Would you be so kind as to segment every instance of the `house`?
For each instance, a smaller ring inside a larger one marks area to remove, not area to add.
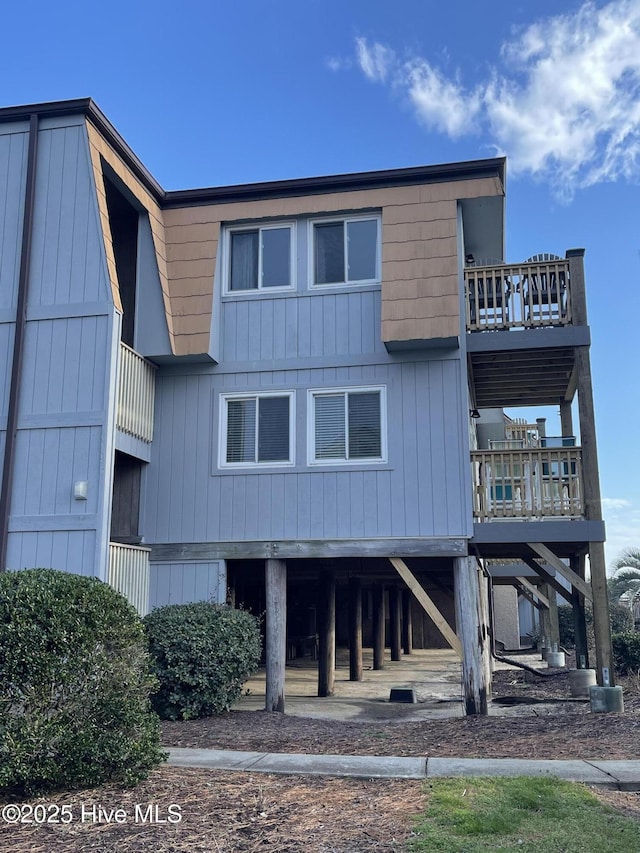
[[[509,561],[507,580],[543,607],[547,596],[523,576],[530,572],[552,590],[559,574],[569,580],[577,621],[584,623],[584,599],[594,597],[600,676],[611,664],[587,323],[582,249],[568,251],[565,258],[538,256],[517,265],[504,264],[504,159],[181,191],[164,191],[90,99],[0,109],[0,437],[0,565],[12,570],[38,565],[98,576],[121,590],[142,611],[165,603],[215,598],[266,610],[267,708],[282,709],[286,657],[319,641],[319,694],[333,692],[335,638],[350,644],[352,679],[362,677],[362,640],[374,646],[374,668],[383,666],[386,621],[393,658],[417,645],[450,644],[462,657],[468,712],[485,712],[490,680],[489,560]],[[574,436],[571,403],[577,393],[582,443],[529,443],[527,429],[492,434],[480,412],[523,406],[559,406],[564,437]],[[590,555],[592,584],[584,582],[585,556]]]

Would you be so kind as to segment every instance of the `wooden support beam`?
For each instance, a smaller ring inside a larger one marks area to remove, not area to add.
[[[390,561],[403,580],[432,620],[435,626],[454,651],[462,658],[463,654],[462,645],[456,634],[442,615],[433,601],[424,590],[419,582],[402,559],[391,557]]]
[[[373,602],[373,670],[382,670],[384,666],[385,632],[385,602],[384,587],[380,582],[374,585],[372,594]]]
[[[541,592],[539,588],[532,584],[524,577],[519,577],[515,578],[520,587],[526,589],[531,595],[536,596],[542,605],[548,608],[549,606],[549,599]]]
[[[540,557],[551,566],[555,571],[559,573],[584,595],[591,601],[593,598],[592,591],[588,584],[574,572],[555,554],[543,543],[527,543],[530,548]]]
[[[271,712],[284,712],[285,706],[286,630],[286,560],[268,559],[265,566],[266,608],[266,695],[265,710]]]
[[[412,624],[412,592],[408,589],[402,589],[402,636],[403,654],[410,655],[413,649]]]
[[[518,584],[517,581],[514,581],[514,585],[518,592],[534,607],[538,610],[541,611],[545,609],[545,605],[543,604],[526,589]]]
[[[454,558],[454,589],[457,629],[460,635],[463,652],[462,661],[465,710],[467,715],[488,715],[488,695],[490,691],[489,641],[487,627],[484,621],[478,568],[474,557]]]
[[[536,560],[532,557],[522,556],[522,560],[541,578],[569,603],[571,603],[571,591],[567,589],[556,579],[555,575],[550,572]]]
[[[396,586],[390,586],[389,592],[390,630],[390,639],[391,661],[400,661],[402,648],[401,639],[401,598],[400,589]]]
[[[577,668],[589,668],[589,656],[585,606],[585,599],[578,591],[574,589],[572,595],[575,651]],[[571,557],[570,562],[573,570],[583,578],[585,574],[585,567],[586,559],[584,555]]]
[[[321,571],[319,578],[319,643],[318,666],[318,697],[324,697],[333,696],[335,687],[335,652],[336,648],[335,627],[335,572],[331,569]]]
[[[350,681],[361,681],[363,677],[362,627],[362,583],[360,577],[350,577],[349,582],[349,620],[349,643]]]

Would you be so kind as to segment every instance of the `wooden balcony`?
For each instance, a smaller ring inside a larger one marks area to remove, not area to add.
[[[558,259],[544,262],[529,262],[515,265],[499,264],[467,267],[464,272],[465,288],[466,331],[503,330],[563,326],[572,324],[572,305],[569,260]]]
[[[499,449],[472,451],[471,456],[474,490],[474,517],[476,521],[485,521],[510,519],[543,520],[561,518],[575,519],[583,517],[582,474],[582,462],[581,449],[574,447],[556,448]]]
[[[148,443],[152,442],[153,436],[155,385],[155,366],[141,356],[127,345],[120,342],[120,361],[117,406],[116,423],[117,428],[128,434]]]
[[[109,564],[108,583],[123,595],[136,609],[141,616],[145,616],[148,611],[149,591],[149,557],[150,549],[146,547],[109,543]]]

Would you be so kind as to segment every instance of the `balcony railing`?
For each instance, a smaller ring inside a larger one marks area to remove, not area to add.
[[[116,425],[120,430],[146,442],[152,442],[153,436],[155,386],[155,367],[131,348],[121,342],[120,347],[120,366],[117,407]]]
[[[573,447],[555,448],[534,448],[518,450],[471,451],[474,488],[474,518],[479,521],[488,521],[494,519],[542,519],[559,517],[578,518],[583,517],[581,449]]]
[[[517,265],[496,264],[488,266],[470,266],[464,270],[465,287],[466,327],[468,331],[562,326],[572,324],[571,291],[568,260],[559,259],[545,262],[529,262]]]
[[[150,549],[143,547],[109,543],[109,566],[108,583],[126,597],[129,602],[134,606],[140,615],[144,616],[148,612],[149,590],[149,557]]]

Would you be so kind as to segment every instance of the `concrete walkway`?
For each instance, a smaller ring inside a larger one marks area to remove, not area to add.
[[[172,766],[195,767],[222,770],[259,772],[279,774],[320,775],[354,778],[381,779],[428,779],[461,776],[538,776],[549,775],[594,786],[624,791],[640,791],[640,760],[619,761],[496,759],[431,758],[289,754],[203,749],[169,748],[168,764]]]

